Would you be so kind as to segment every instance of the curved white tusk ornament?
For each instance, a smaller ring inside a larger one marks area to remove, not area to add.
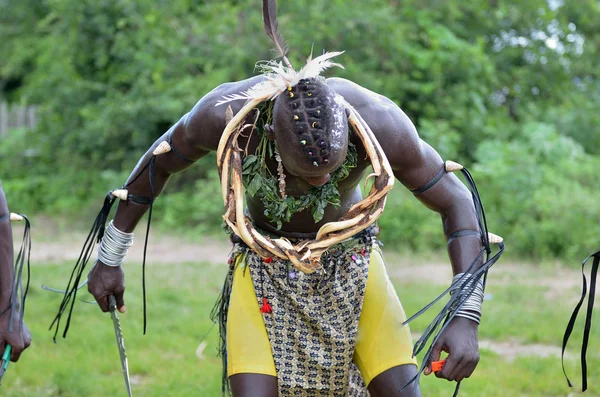
[[[171,151],[171,147],[168,142],[164,141],[160,143],[153,152],[153,155],[157,156],[168,152]]]
[[[500,236],[496,235],[492,233],[488,233],[488,239],[489,243],[496,244],[502,243],[503,242],[503,238]]]
[[[10,221],[23,221],[24,219],[21,215],[14,213],[10,213]]]
[[[118,189],[120,190],[113,190],[111,194],[115,197],[121,199],[119,200],[127,201],[128,199],[128,190],[122,189]]]
[[[446,172],[454,172],[462,170],[464,167],[460,164],[453,161],[446,161],[445,164],[445,168]]]

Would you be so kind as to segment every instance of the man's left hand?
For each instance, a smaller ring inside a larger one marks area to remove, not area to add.
[[[468,319],[459,317],[455,317],[448,326],[434,346],[431,353],[430,361],[440,361],[440,356],[442,351],[447,352],[448,356],[445,364],[442,370],[435,373],[436,377],[459,382],[471,375],[479,362],[478,335],[478,324]],[[431,372],[430,365],[424,369],[424,374],[428,376]]]

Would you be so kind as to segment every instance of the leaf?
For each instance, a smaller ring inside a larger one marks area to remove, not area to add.
[[[318,200],[313,208],[312,213],[315,223],[317,223],[323,219],[325,207],[325,203],[323,201],[319,200]]]
[[[261,187],[261,186],[263,182],[263,178],[258,174],[256,174],[248,186],[246,190],[248,194],[252,197],[256,196],[255,195]]]
[[[257,164],[258,164],[258,157],[255,155],[248,155],[244,160],[243,165],[243,169],[242,174],[245,175],[249,174],[256,171],[255,169]]]

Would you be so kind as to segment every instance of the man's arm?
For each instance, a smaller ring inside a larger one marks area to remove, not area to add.
[[[189,114],[183,117],[166,133],[156,141],[139,161],[124,186],[128,193],[149,200],[153,195],[154,199],[160,195],[170,176],[189,167],[195,161],[206,155],[208,151],[189,144],[186,140],[187,133],[186,124]],[[125,312],[124,293],[125,289],[124,272],[121,266],[109,266],[98,259],[95,267],[91,270],[88,276],[88,291],[94,296],[103,312],[109,311],[108,300],[109,295],[115,295],[118,308],[121,312]],[[149,204],[138,203],[132,200],[120,200],[113,222],[118,230],[125,233],[132,233],[143,216],[149,208]],[[176,155],[174,150],[157,156],[154,162],[153,178],[151,186],[149,163],[157,146],[168,139],[181,156]]]
[[[437,152],[429,145],[420,139],[414,126],[408,118],[398,107],[387,113],[390,120],[389,126],[396,130],[379,139],[389,140],[382,145],[396,177],[404,186],[413,191],[425,186],[428,182],[432,181],[444,166],[444,162]],[[446,240],[452,233],[462,230],[479,231],[477,217],[471,193],[459,179],[452,173],[445,173],[437,183],[424,192],[415,194],[416,198],[430,209],[440,214],[442,220],[443,230]],[[482,246],[481,238],[476,235],[467,235],[453,240],[448,244],[448,251],[454,274],[465,272],[480,253]]]
[[[392,115],[397,125],[403,129],[396,134],[397,141],[388,146],[388,157],[397,179],[410,190],[417,190],[432,181],[444,166],[444,162],[433,148],[419,138],[413,125],[403,112]],[[430,209],[439,213],[442,219],[443,230],[446,240],[452,234],[459,231],[471,231],[480,232],[475,208],[471,194],[453,173],[444,173],[440,180],[427,190],[415,196]],[[450,380],[459,381],[471,375],[479,360],[477,322],[457,316],[451,322],[432,349],[430,361],[439,361],[442,350],[450,354],[442,371],[436,372],[436,376]],[[451,240],[447,248],[454,275],[466,272],[481,253],[482,243],[479,233],[471,233]],[[424,373],[428,375],[432,372],[427,368]],[[476,266],[480,266],[484,262],[480,259]]]
[[[10,224],[10,215],[5,195],[0,182],[0,354],[5,351],[6,344],[10,344],[12,348],[11,361],[17,361],[22,353],[31,343],[31,337],[26,325],[22,324],[18,311],[15,311],[12,321],[14,330],[10,333],[11,296],[13,291],[14,269],[14,260],[12,232]]]
[[[129,177],[124,187],[130,194],[145,198],[157,197],[162,191],[170,176],[187,168],[212,150],[216,150],[222,133],[225,127],[225,115],[226,105],[216,106],[214,105],[225,96],[246,90],[257,82],[257,77],[239,82],[223,84],[202,98],[189,113],[184,116],[160,138],[156,141],[139,161]],[[108,296],[114,293],[119,311],[125,312],[124,295],[125,286],[123,269],[119,266],[108,266],[98,260],[88,277],[88,290],[95,298],[103,312],[109,311]],[[120,232],[131,233],[148,209],[150,204],[142,204],[129,200],[125,201],[121,200],[112,223]],[[172,150],[156,157],[153,168],[154,174],[151,184],[149,163],[153,156],[153,151],[164,141],[170,142]],[[243,104],[239,101],[230,102],[234,114],[240,110]]]
[[[417,198],[426,206],[441,215],[444,234],[447,240],[453,233],[464,230],[479,232],[477,216],[471,193],[453,173],[443,173],[441,178],[432,186],[423,192],[414,192],[433,182],[444,167],[444,162],[433,148],[420,139],[413,124],[403,112],[395,106],[390,106],[380,118],[380,124],[387,127],[386,132],[377,134],[397,178],[402,184],[415,193]],[[456,316],[434,346],[429,361],[439,361],[442,350],[449,353],[445,367],[435,375],[450,380],[459,381],[471,375],[479,360],[477,327],[478,323],[472,320]],[[454,274],[465,273],[481,253],[482,243],[479,233],[471,233],[451,240],[448,244],[448,252]],[[428,367],[424,374],[432,373]],[[483,263],[480,259],[477,267]]]
[[[444,163],[438,153],[430,146],[420,139],[412,122],[393,101],[344,79],[332,78],[327,82],[351,104],[355,107],[370,127],[381,145],[393,169],[396,178],[410,190],[417,190],[432,181],[443,170]],[[455,175],[444,172],[442,178],[430,188],[416,196],[424,205],[441,215],[444,233],[447,239],[452,233],[462,230],[479,231],[477,217],[471,194]],[[478,324],[474,321],[456,316],[440,336],[431,353],[430,361],[438,361],[442,350],[450,353],[443,370],[435,373],[437,377],[458,381],[471,375],[479,360],[478,343]],[[454,274],[466,272],[481,252],[482,243],[478,233],[469,234],[453,240],[448,245],[448,251]],[[430,368],[425,368],[425,374],[431,373]]]

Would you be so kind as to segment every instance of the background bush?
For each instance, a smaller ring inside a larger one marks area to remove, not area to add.
[[[506,236],[512,253],[533,258],[548,257],[579,258],[598,246],[600,207],[596,202],[600,150],[598,60],[600,7],[595,0],[573,2],[477,0],[472,2],[423,0],[358,2],[351,7],[343,0],[279,1],[280,24],[290,46],[292,63],[301,65],[314,43],[315,50],[346,50],[340,60],[347,69],[333,72],[394,99],[416,124],[423,138],[444,156],[471,167],[479,184],[494,232]],[[250,77],[256,60],[271,59],[270,44],[262,29],[260,2],[247,0],[175,1],[135,0],[3,0],[0,9],[0,100],[40,106],[40,123],[35,131],[14,131],[0,139],[0,173],[10,201],[18,204],[20,212],[90,214],[108,190],[120,186],[143,152],[205,94],[220,83]],[[221,212],[214,158],[210,156],[174,179],[157,204],[156,219],[165,226],[201,232],[219,229]],[[382,224],[383,238],[395,247],[422,250],[444,247],[439,219],[399,187],[392,193]]]

